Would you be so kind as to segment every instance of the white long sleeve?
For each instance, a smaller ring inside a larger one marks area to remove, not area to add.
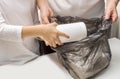
[[[39,53],[39,46],[38,41],[33,37],[21,39],[22,27],[25,26],[34,25],[38,23],[39,22],[38,17],[36,4],[36,0],[4,0],[0,0],[0,65],[9,64],[23,64],[29,61],[38,57],[39,56],[34,53]]]
[[[18,42],[22,42],[21,36],[22,30],[22,26],[8,25],[6,23],[4,18],[3,17],[1,11],[0,13],[0,39],[2,40],[11,41]]]
[[[21,38],[22,25],[23,26],[27,26],[34,25],[39,23],[38,17],[37,10],[36,0],[29,0],[29,3],[28,0],[0,0],[0,39],[3,40],[15,42],[20,42],[22,41],[23,45],[28,49],[33,52],[38,53],[39,51],[39,45],[37,41],[36,41],[34,37],[26,38],[23,40]]]

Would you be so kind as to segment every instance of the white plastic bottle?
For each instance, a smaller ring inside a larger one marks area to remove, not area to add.
[[[62,42],[63,43],[76,41],[80,40],[86,37],[87,37],[87,31],[86,26],[84,22],[79,22],[77,23],[63,24],[57,26],[57,29],[60,31],[65,33],[69,35],[71,37],[69,39],[62,37],[60,37],[60,39]]]

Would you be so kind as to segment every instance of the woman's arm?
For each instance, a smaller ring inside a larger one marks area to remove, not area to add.
[[[38,37],[45,41],[46,45],[50,45],[51,46],[56,47],[56,44],[60,45],[62,44],[60,40],[59,41],[59,36],[67,37],[67,38],[69,37],[65,34],[61,32],[56,29],[57,24],[55,23],[42,25],[26,26],[22,26],[10,25],[6,24],[6,22],[2,15],[1,11],[0,13],[0,39],[2,40],[16,42],[22,42],[22,38],[23,39],[27,37]]]
[[[1,11],[0,13],[0,40],[10,41],[15,42],[21,42],[22,41],[21,36],[22,26],[12,25],[8,25],[5,20],[4,17],[3,18]]]
[[[42,23],[44,24],[48,24],[49,22],[48,18],[54,16],[54,14],[48,2],[48,0],[37,0],[37,4],[39,9],[40,9],[41,19],[42,17]]]
[[[62,45],[62,43],[59,38],[59,36],[63,36],[64,37],[69,38],[69,36],[61,32],[56,29],[57,23],[52,23],[50,24],[40,25],[32,26],[27,27],[29,26],[24,26],[22,32],[22,38],[36,36],[34,37],[38,37],[45,41],[46,45],[49,45],[53,47],[56,47],[56,44],[61,45]]]
[[[115,22],[118,18],[117,8],[116,8],[119,1],[120,0],[107,0],[107,3],[105,13],[105,19],[109,19],[111,17],[113,22]]]

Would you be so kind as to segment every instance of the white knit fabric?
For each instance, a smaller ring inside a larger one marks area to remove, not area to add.
[[[105,7],[104,0],[49,0],[49,2],[52,8],[56,14],[56,15],[67,16],[77,16],[85,18],[88,18],[99,17],[103,16],[104,12],[104,7],[105,9],[104,5]]]
[[[37,14],[36,1],[34,0],[0,0],[0,65],[9,64],[11,63],[16,64],[23,64],[31,60],[32,59],[36,58],[38,56],[34,53],[38,53],[39,47],[38,43],[35,39],[34,37],[22,39],[21,37],[22,27],[23,26],[33,25],[38,23],[39,22]]]

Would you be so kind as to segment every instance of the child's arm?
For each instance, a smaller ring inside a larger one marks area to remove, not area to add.
[[[50,6],[49,5],[48,0],[37,0],[37,5],[40,10],[41,17],[42,19],[42,23],[44,24],[48,24],[49,22],[48,18],[53,16],[54,14]]]

